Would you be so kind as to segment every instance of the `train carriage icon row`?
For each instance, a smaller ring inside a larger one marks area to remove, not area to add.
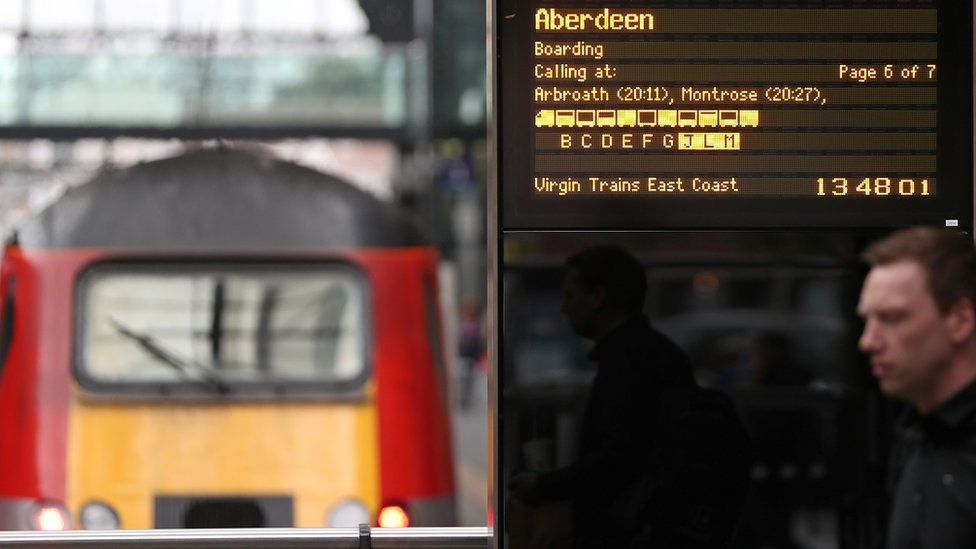
[[[535,122],[536,127],[544,128],[549,127],[577,128],[596,127],[759,127],[759,110],[636,110],[632,109],[602,110],[544,109],[537,112]]]

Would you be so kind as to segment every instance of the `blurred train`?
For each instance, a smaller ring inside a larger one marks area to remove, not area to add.
[[[334,178],[300,166],[231,149],[211,149],[104,173],[73,189],[22,226],[5,246],[0,275],[0,529],[258,527],[352,526],[366,522],[387,526],[448,526],[454,524],[454,482],[438,300],[437,256],[402,212]]]

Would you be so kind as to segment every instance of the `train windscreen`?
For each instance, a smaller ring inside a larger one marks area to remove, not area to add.
[[[356,275],[346,268],[244,267],[167,267],[156,270],[141,264],[136,268],[117,265],[100,267],[87,274],[82,285],[78,331],[80,335],[79,374],[93,382],[107,384],[251,384],[352,382],[362,376],[366,367],[366,330],[365,293]]]

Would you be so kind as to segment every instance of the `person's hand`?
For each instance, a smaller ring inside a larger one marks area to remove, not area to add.
[[[537,486],[538,473],[527,472],[518,474],[509,481],[508,487],[511,497],[529,505],[537,505],[542,502],[538,493]]]

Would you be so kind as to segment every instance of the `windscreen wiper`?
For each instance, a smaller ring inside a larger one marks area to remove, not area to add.
[[[107,318],[119,334],[136,342],[148,354],[174,370],[184,379],[188,381],[204,383],[214,388],[221,394],[227,394],[230,390],[229,385],[212,369],[202,365],[191,359],[182,357],[164,348],[162,344],[149,335],[137,332],[112,317]],[[196,377],[189,370],[190,366],[196,369],[201,377]]]

